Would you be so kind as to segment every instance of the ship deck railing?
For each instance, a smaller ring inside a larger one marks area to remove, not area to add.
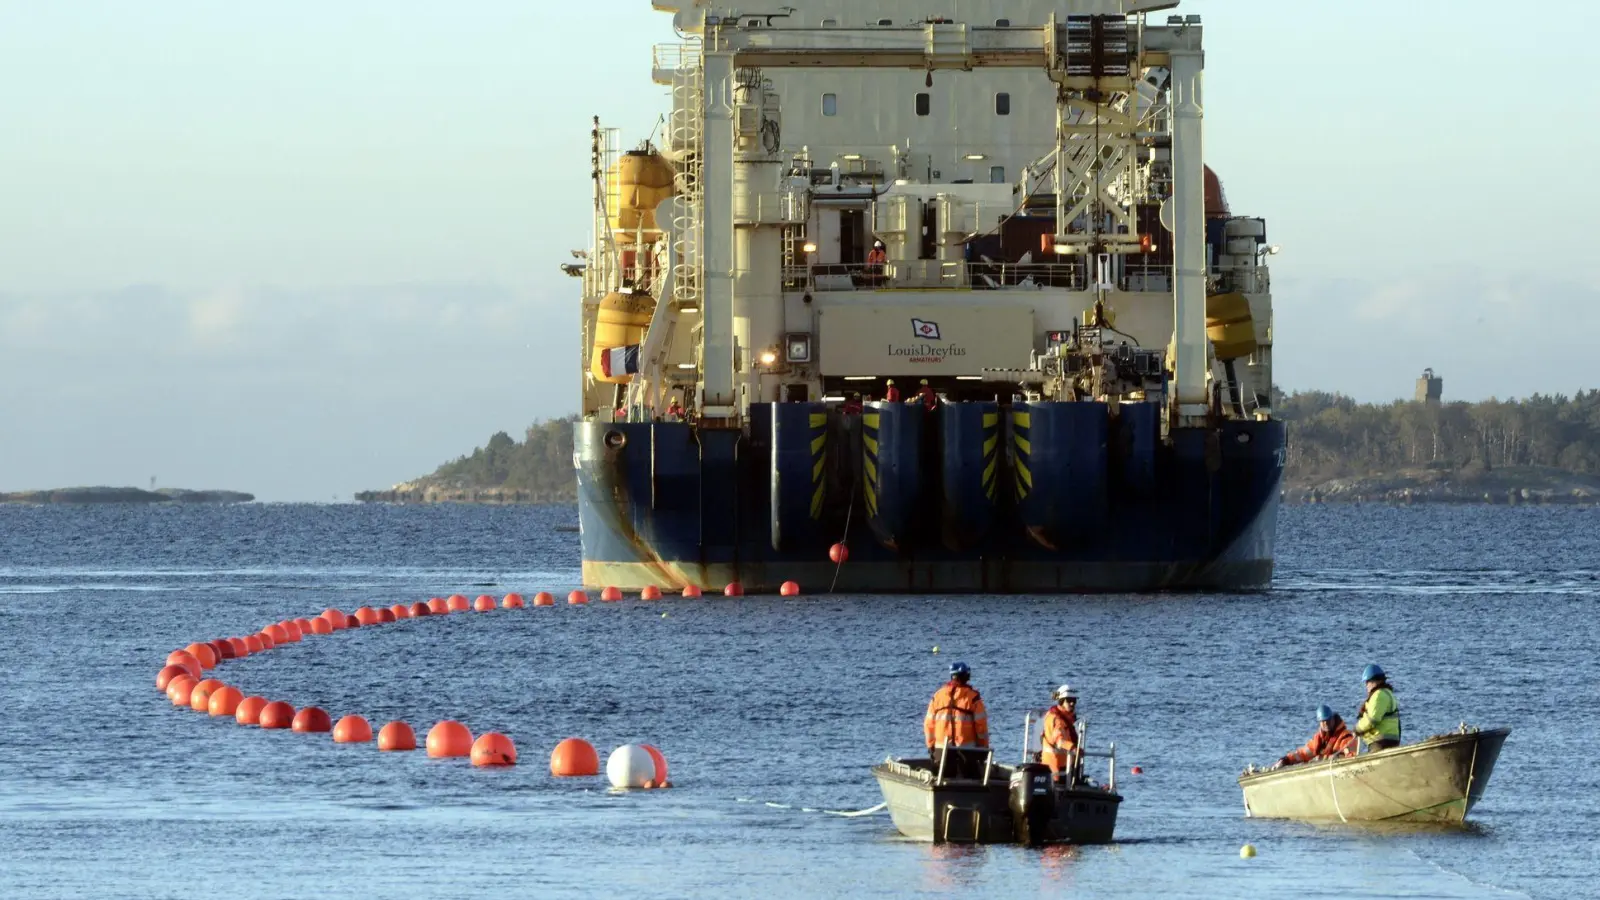
[[[795,292],[839,292],[885,290],[1021,290],[1048,288],[1082,291],[1090,286],[1088,266],[1080,261],[1061,263],[1028,263],[913,260],[874,265],[859,263],[834,263],[786,266],[782,274],[784,290]],[[1172,289],[1172,267],[1168,265],[1125,266],[1115,279],[1117,289],[1132,292],[1166,292]]]

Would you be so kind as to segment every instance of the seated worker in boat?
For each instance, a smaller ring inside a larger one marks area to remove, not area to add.
[[[1330,706],[1322,705],[1317,708],[1318,730],[1302,748],[1289,752],[1279,759],[1273,768],[1279,768],[1323,759],[1356,756],[1357,742],[1355,735],[1350,732],[1341,717]]]
[[[1355,729],[1356,735],[1367,744],[1370,750],[1383,750],[1398,746],[1401,741],[1401,721],[1399,709],[1391,687],[1382,668],[1375,664],[1369,664],[1362,673],[1368,695],[1361,705]]]
[[[1056,702],[1045,714],[1043,725],[1041,761],[1050,767],[1052,774],[1059,775],[1070,770],[1073,765],[1078,739],[1075,711],[1078,693],[1069,685],[1063,684],[1054,691],[1053,696]]]
[[[950,680],[936,691],[928,706],[924,722],[925,740],[935,772],[943,765],[946,776],[965,777],[981,777],[983,758],[971,751],[986,751],[989,743],[986,709],[978,691],[969,684],[971,675],[970,668],[963,662],[956,662],[950,666]]]

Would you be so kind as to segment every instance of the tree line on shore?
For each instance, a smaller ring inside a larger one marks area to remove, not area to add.
[[[1458,402],[1435,405],[1405,401],[1380,404],[1361,403],[1337,393],[1307,390],[1278,395],[1274,413],[1287,423],[1289,438],[1285,477],[1293,483],[1419,467],[1488,469],[1511,466],[1542,466],[1586,474],[1600,474],[1600,390],[1588,390],[1572,395],[1537,395],[1524,399]],[[445,464],[418,483],[445,489],[489,492],[510,499],[539,502],[571,502],[576,498],[572,461],[575,415],[531,424],[520,441],[501,431],[472,453]],[[362,499],[408,499],[389,492],[373,492]]]
[[[1363,475],[1409,468],[1496,468],[1516,466],[1539,466],[1586,474],[1600,474],[1600,390],[1587,390],[1571,396],[1536,394],[1525,399],[1436,404],[1406,401],[1367,405],[1338,394],[1320,391],[1295,392],[1278,396],[1273,412],[1288,424],[1287,479],[1300,482],[1345,476]]]

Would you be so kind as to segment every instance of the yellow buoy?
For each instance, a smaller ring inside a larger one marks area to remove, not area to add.
[[[932,649],[932,654],[939,654],[939,646],[935,645]]]
[[[1246,859],[1252,858],[1256,856],[1256,850],[1253,845],[1247,843],[1242,846],[1239,852],[1240,857]]]
[[[632,293],[613,292],[603,298],[597,311],[591,355],[590,373],[598,381],[622,385],[631,381],[632,375],[620,371],[607,375],[603,359],[608,350],[641,344],[646,330],[652,318],[656,305],[655,299],[645,292],[636,291]]]
[[[655,210],[661,202],[674,194],[674,174],[670,163],[661,155],[647,148],[624,153],[611,167],[607,174],[608,193],[611,200],[608,223],[618,244],[630,245],[642,239],[642,243],[652,244],[659,240],[661,232],[655,217]]]

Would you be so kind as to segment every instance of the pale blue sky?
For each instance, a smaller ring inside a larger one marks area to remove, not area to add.
[[[668,18],[643,0],[418,2],[0,1],[0,490],[95,482],[238,487],[272,499],[325,500],[421,474],[489,436],[575,407],[577,286],[555,268],[586,237],[588,118],[596,112],[641,138],[665,107],[648,74],[650,44],[672,39]],[[1600,387],[1592,346],[1600,324],[1600,277],[1592,266],[1600,131],[1591,90],[1600,11],[1572,0],[1522,10],[1485,2],[1188,0],[1207,23],[1207,151],[1236,211],[1267,216],[1275,257],[1278,382],[1380,400],[1406,394],[1423,365],[1444,374],[1447,396],[1473,398]]]

